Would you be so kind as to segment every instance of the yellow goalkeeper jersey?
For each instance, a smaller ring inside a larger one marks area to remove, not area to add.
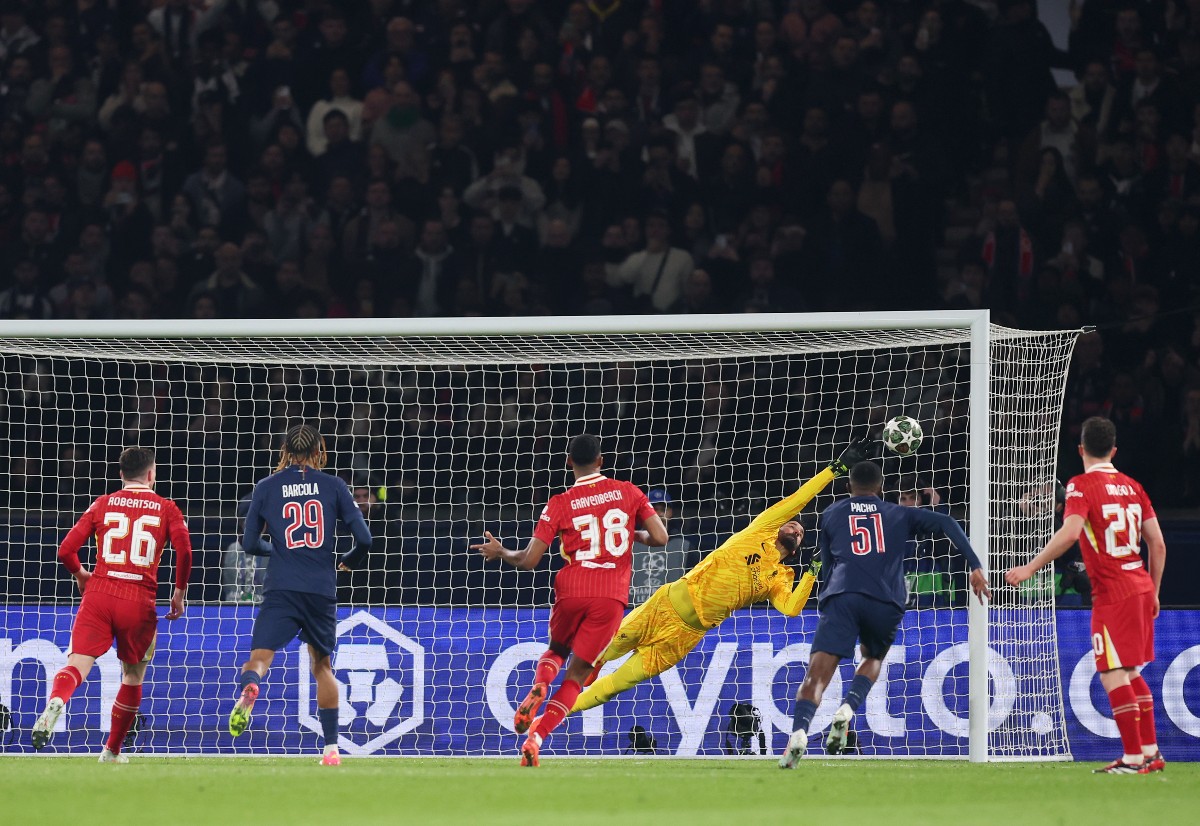
[[[813,587],[814,577],[806,572],[793,589],[795,573],[793,568],[782,563],[775,542],[779,528],[789,521],[836,477],[827,467],[789,496],[763,511],[747,527],[731,536],[719,547],[682,577],[696,618],[704,629],[716,627],[734,611],[768,598],[773,607],[788,616],[796,616],[805,605]],[[688,620],[686,605],[676,605],[684,619]]]

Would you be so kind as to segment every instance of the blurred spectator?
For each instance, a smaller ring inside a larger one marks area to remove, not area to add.
[[[642,251],[633,253],[617,266],[609,266],[608,279],[609,286],[630,288],[629,296],[630,306],[642,312],[666,312],[680,299],[684,281],[694,268],[692,256],[685,250],[671,246],[669,220],[664,212],[655,212],[645,219],[646,248]]]

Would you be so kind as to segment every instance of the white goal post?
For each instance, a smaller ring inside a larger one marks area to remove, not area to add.
[[[1053,476],[1067,366],[1078,331],[1028,332],[993,326],[986,311],[921,312],[521,318],[1,322],[0,570],[7,584],[0,611],[0,703],[12,712],[16,751],[28,751],[28,731],[66,654],[76,595],[54,557],[55,546],[92,497],[114,486],[116,452],[134,442],[159,450],[160,492],[179,501],[198,547],[187,616],[162,624],[134,749],[154,754],[291,754],[311,749],[319,729],[303,651],[294,645],[276,661],[251,731],[236,742],[220,732],[247,647],[262,572],[237,552],[238,502],[269,471],[283,426],[300,418],[320,423],[330,448],[330,468],[351,483],[381,540],[368,569],[342,581],[337,670],[342,689],[343,746],[350,754],[512,754],[511,710],[545,641],[550,570],[529,574],[486,567],[465,549],[486,528],[523,541],[547,496],[566,486],[562,457],[568,436],[584,427],[598,431],[612,473],[663,492],[679,544],[639,568],[632,599],[638,603],[658,576],[673,576],[833,459],[847,445],[902,412],[922,423],[926,440],[913,457],[883,459],[887,494],[918,488],[925,502],[962,520],[989,573],[995,599],[986,607],[964,598],[965,575],[944,541],[920,540],[909,551],[910,608],[899,638],[857,724],[864,756],[1070,760],[1054,619],[1053,571],[1045,570],[1020,591],[1002,587],[1001,571],[1032,556],[1053,531]],[[648,753],[627,734],[636,723],[658,742],[656,752],[691,756],[780,750],[815,624],[815,599],[802,616],[789,620],[760,605],[733,615],[676,668],[566,725],[551,738],[549,754]],[[110,653],[72,701],[51,750],[98,750],[120,673]],[[810,554],[816,513],[845,490],[838,481],[804,510]],[[759,718],[748,738],[729,713],[733,702],[754,705]],[[840,677],[829,688],[813,727],[826,723],[842,691]]]

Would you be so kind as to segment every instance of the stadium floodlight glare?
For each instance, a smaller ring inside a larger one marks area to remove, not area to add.
[[[328,441],[330,470],[382,499],[370,516],[379,541],[368,571],[344,580],[341,641],[371,655],[342,657],[347,719],[364,728],[359,743],[397,754],[515,753],[504,710],[529,677],[518,644],[478,660],[502,621],[518,622],[523,644],[543,642],[550,575],[488,567],[465,550],[489,525],[526,538],[542,504],[568,483],[563,460],[568,436],[586,429],[601,437],[607,473],[671,492],[674,516],[668,527],[704,553],[828,463],[847,445],[900,413],[918,420],[925,439],[913,456],[883,456],[886,493],[919,476],[962,523],[990,573],[995,602],[985,607],[966,599],[965,578],[942,540],[912,547],[910,611],[898,642],[904,652],[868,699],[859,741],[866,756],[1069,759],[1054,615],[1053,572],[1048,567],[1019,591],[1002,587],[998,573],[1031,557],[1053,531],[1053,476],[1067,366],[1078,331],[1025,332],[992,325],[987,311],[522,318],[0,322],[3,428],[0,438],[0,570],[7,576],[0,644],[0,696],[19,730],[49,690],[36,662],[52,675],[77,594],[54,560],[54,547],[93,496],[116,485],[112,461],[123,445],[138,443],[158,449],[160,492],[175,499],[188,517],[198,549],[188,615],[159,627],[158,652],[147,677],[151,726],[138,741],[148,753],[285,753],[303,750],[290,733],[301,730],[298,691],[281,687],[300,657],[286,653],[266,684],[267,707],[243,743],[220,739],[217,700],[233,702],[236,667],[247,653],[250,607],[257,581],[237,568],[237,502],[275,463],[278,437],[294,419],[316,422]],[[670,706],[650,694],[679,687],[696,716],[712,692],[712,718],[664,724],[660,738],[678,753],[706,753],[706,736],[717,743],[728,698],[756,698],[771,748],[781,747],[803,660],[771,672],[759,659],[810,641],[816,612],[791,620],[759,607],[749,610],[767,636],[738,640],[732,620],[673,671],[589,714],[558,741],[579,754],[619,754],[624,722]],[[68,713],[62,748],[96,744],[110,698],[103,688],[100,706]],[[813,546],[815,514],[845,491],[839,481],[815,499],[803,516]],[[704,680],[704,656],[727,664],[723,685]],[[98,683],[120,673],[102,661]]]

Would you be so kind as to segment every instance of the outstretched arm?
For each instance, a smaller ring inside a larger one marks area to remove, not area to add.
[[[500,559],[508,564],[523,570],[531,570],[536,566],[549,547],[547,543],[535,537],[530,539],[526,547],[521,550],[512,550],[507,548],[488,531],[484,531],[487,542],[469,546],[471,550],[477,550],[489,561]]]
[[[1006,582],[1011,585],[1017,585],[1029,579],[1044,566],[1061,556],[1076,542],[1086,520],[1081,514],[1072,514],[1064,519],[1063,525],[1051,538],[1040,552],[1027,564],[1009,569],[1005,575]]]
[[[980,561],[964,532],[955,519],[947,514],[935,512],[920,508],[909,508],[915,525],[925,531],[940,533],[947,537],[962,556],[967,560],[970,571],[970,588],[982,604],[984,597],[991,598],[990,589]]]
[[[757,530],[776,530],[790,520],[836,477],[846,474],[853,465],[869,458],[875,441],[867,439],[855,443],[846,448],[830,465],[804,484],[794,493],[762,512],[753,522],[751,527]]]

